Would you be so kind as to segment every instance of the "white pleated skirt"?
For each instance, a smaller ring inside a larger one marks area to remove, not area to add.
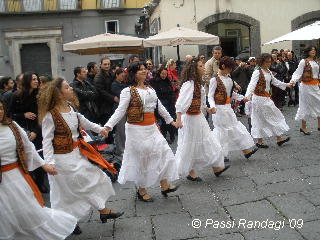
[[[276,107],[273,101],[268,97],[264,97],[253,95],[252,100],[252,108],[251,123],[252,125],[251,134],[253,138],[263,138],[275,136],[280,136],[285,133],[289,130],[289,126],[288,126],[284,117],[280,110]]]
[[[299,107],[297,113],[295,117],[295,120],[306,120],[309,118],[313,118],[320,117],[320,91],[319,86],[315,85],[308,85],[301,83],[300,82],[299,91]]]
[[[11,240],[57,240],[64,239],[73,232],[78,219],[65,212],[45,207],[41,207],[36,199],[32,190],[18,169],[14,169],[3,173],[0,185],[0,239]]]
[[[160,185],[160,180],[166,179],[169,181],[173,181],[178,179],[177,163],[176,162],[172,151],[167,142],[155,124],[147,126],[143,126],[126,123],[125,129],[126,137],[125,148],[123,156],[122,166],[119,173],[118,182],[124,185],[127,181],[134,182],[137,187],[142,188],[152,187]]]
[[[78,148],[75,148],[71,153],[63,154],[55,154],[54,156],[56,169],[58,174],[53,176],[49,174],[50,192],[50,200],[52,208],[65,211],[73,215],[79,220],[88,215],[92,207],[93,208],[99,210],[104,209],[107,199],[111,196],[115,194],[110,178],[97,166],[89,162],[87,158],[81,155]]]
[[[198,115],[194,115],[182,114],[182,122],[183,126],[178,132],[178,144],[176,153],[176,157],[179,167],[179,174],[182,176],[187,176],[192,169],[196,170],[200,170],[209,167],[224,167],[224,158],[222,153],[222,149],[219,141],[212,133],[207,121],[202,113]]]
[[[216,105],[217,110],[215,114],[212,115],[212,119],[214,127],[212,132],[215,137],[220,141],[223,151],[223,156],[227,156],[229,152],[234,151],[249,149],[254,146],[254,142],[252,137],[246,128],[241,122],[237,120],[236,116],[230,104],[224,105]]]

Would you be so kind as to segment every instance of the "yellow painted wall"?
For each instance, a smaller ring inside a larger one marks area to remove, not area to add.
[[[52,11],[57,10],[57,0],[44,0],[44,4],[43,8],[44,6],[44,11]]]
[[[150,0],[123,0],[124,2],[124,7],[127,8],[143,8],[143,6],[144,6],[148,3],[152,1]]]
[[[12,0],[8,0],[10,1],[7,1],[7,8],[9,12],[20,12],[21,10],[21,2],[16,1]]]

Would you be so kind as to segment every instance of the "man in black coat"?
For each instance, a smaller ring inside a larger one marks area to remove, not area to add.
[[[101,59],[101,64],[99,73],[95,76],[94,83],[96,88],[98,92],[98,106],[100,117],[98,122],[103,125],[107,122],[110,117],[111,117],[112,113],[113,104],[119,102],[119,98],[113,94],[111,90],[111,86],[113,79],[110,70],[111,63],[109,58],[106,57]]]
[[[96,103],[97,96],[97,92],[94,86],[89,83],[86,79],[87,79],[87,70],[83,67],[78,67],[74,68],[74,75],[75,77],[70,85],[74,90],[79,100],[80,106],[80,113],[82,114],[88,119],[93,122],[97,122],[99,117],[98,109]]]

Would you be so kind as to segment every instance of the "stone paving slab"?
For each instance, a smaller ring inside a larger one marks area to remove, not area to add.
[[[79,236],[70,236],[67,240],[82,240],[87,239],[104,240],[133,240],[137,239],[164,240],[210,240],[320,240],[320,150],[319,143],[320,133],[316,128],[316,119],[308,122],[313,135],[305,136],[299,133],[299,122],[293,121],[297,107],[285,107],[283,111],[288,123],[291,128],[287,135],[291,137],[291,141],[282,147],[276,146],[274,138],[265,139],[265,143],[269,145],[269,149],[261,149],[247,161],[240,151],[230,153],[231,168],[217,179],[209,168],[196,172],[204,181],[199,183],[191,182],[183,178],[171,184],[180,186],[179,190],[166,198],[161,195],[159,187],[147,189],[154,200],[153,204],[137,201],[135,185],[129,182],[124,185],[114,184],[116,195],[108,199],[107,206],[126,213],[119,219],[111,220],[104,224],[100,223],[98,210],[94,210],[80,223],[83,233]],[[302,219],[304,224],[293,226],[294,222],[289,223],[289,219]],[[194,227],[193,222],[196,218],[201,221],[201,227]],[[245,117],[238,119],[247,126]],[[267,228],[262,228],[264,223],[272,224]],[[176,142],[171,147],[175,153]],[[227,227],[227,222],[236,224]],[[238,223],[242,218],[242,226]],[[280,226],[279,230],[275,229]]]

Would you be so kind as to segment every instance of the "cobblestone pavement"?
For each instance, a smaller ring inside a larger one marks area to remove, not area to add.
[[[287,135],[291,136],[291,141],[280,148],[275,143],[275,139],[265,140],[270,147],[269,149],[260,149],[250,160],[246,160],[240,152],[235,152],[230,155],[232,167],[219,178],[214,177],[210,168],[198,173],[205,180],[200,183],[194,183],[184,179],[177,181],[181,186],[179,190],[166,199],[161,195],[159,188],[150,189],[149,192],[155,200],[153,203],[145,203],[136,199],[134,184],[119,185],[113,184],[117,194],[108,201],[107,206],[117,210],[122,210],[126,212],[120,219],[112,220],[105,224],[100,223],[98,212],[94,211],[85,220],[80,223],[83,233],[79,236],[70,236],[67,240],[94,239],[108,240],[129,239],[151,239],[156,240],[185,239],[252,240],[269,239],[308,240],[320,240],[320,152],[319,143],[320,133],[316,127],[316,119],[308,122],[313,134],[309,136],[303,136],[299,131],[299,123],[293,120],[297,109],[293,107],[285,107],[283,112],[291,129]],[[242,116],[241,120],[245,123],[246,119]]]

